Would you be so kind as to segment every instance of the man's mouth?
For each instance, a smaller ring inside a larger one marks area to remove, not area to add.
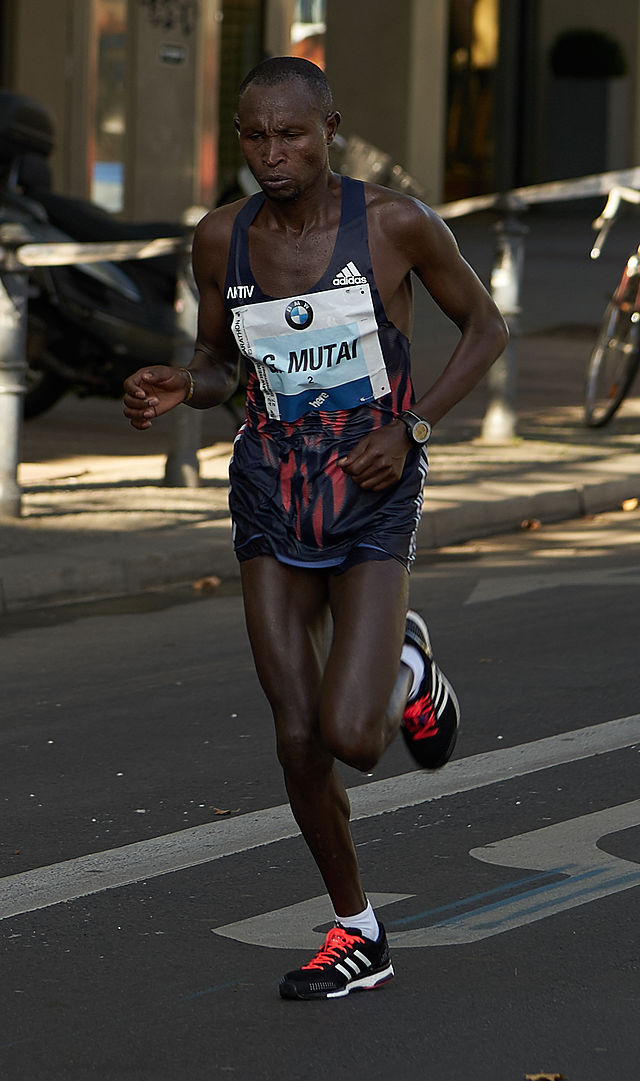
[[[290,178],[275,175],[273,176],[266,176],[259,179],[260,186],[264,188],[265,187],[272,189],[277,189],[284,186],[290,182]]]

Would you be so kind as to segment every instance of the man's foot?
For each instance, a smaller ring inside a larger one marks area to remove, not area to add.
[[[314,958],[300,969],[287,973],[280,982],[279,990],[282,997],[296,999],[323,999],[347,996],[351,991],[372,989],[390,980],[394,974],[384,927],[380,924],[380,932],[376,943],[364,937],[355,929],[347,930],[338,925],[331,929],[327,935],[323,947]]]
[[[444,765],[450,758],[456,744],[460,715],[458,700],[450,684],[433,659],[428,631],[423,619],[415,612],[410,610],[407,614],[405,637],[405,642],[415,647],[424,657],[425,673],[415,698],[407,703],[401,724],[402,735],[412,756],[422,768],[435,769]]]

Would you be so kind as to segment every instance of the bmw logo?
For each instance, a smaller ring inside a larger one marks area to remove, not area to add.
[[[308,302],[300,299],[296,299],[289,304],[285,311],[285,319],[287,323],[292,329],[299,330],[307,329],[311,324],[313,320],[313,310]]]

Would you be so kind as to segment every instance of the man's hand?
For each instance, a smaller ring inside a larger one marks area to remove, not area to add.
[[[337,462],[343,469],[363,490],[381,491],[400,480],[410,446],[405,426],[401,421],[394,421],[364,436],[349,453]]]
[[[185,373],[176,368],[164,365],[157,365],[140,369],[124,381],[124,415],[129,419],[132,426],[140,430],[148,429],[155,418],[167,412],[184,401],[189,389],[189,383]]]

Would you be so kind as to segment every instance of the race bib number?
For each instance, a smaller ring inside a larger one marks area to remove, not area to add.
[[[270,419],[293,421],[313,410],[334,411],[352,408],[390,393],[389,381],[379,341],[371,293],[367,283],[351,287],[247,305],[232,310],[232,329],[241,353],[253,361]]]

